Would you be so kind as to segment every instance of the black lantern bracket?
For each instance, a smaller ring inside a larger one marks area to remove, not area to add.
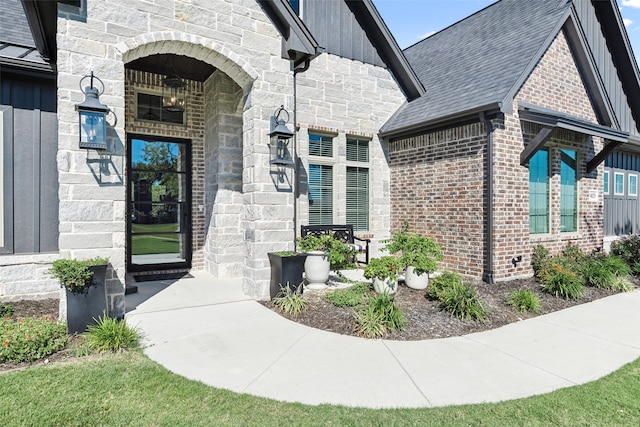
[[[79,114],[80,131],[79,140],[79,147],[88,149],[107,150],[107,124],[106,117],[110,112],[114,118],[114,123],[110,127],[115,127],[117,123],[117,117],[113,111],[106,105],[100,102],[100,96],[104,93],[105,85],[91,70],[91,73],[82,77],[79,83],[80,89],[85,96],[84,102],[74,105]],[[89,78],[89,86],[83,86],[84,82]],[[93,82],[98,82],[101,87],[97,87]]]
[[[270,164],[275,165],[289,167],[294,167],[294,162],[289,147],[289,143],[294,134],[287,126],[290,117],[288,112],[282,104],[274,113],[270,120],[271,130],[269,135],[270,137]],[[280,117],[282,115],[286,115],[286,119]]]

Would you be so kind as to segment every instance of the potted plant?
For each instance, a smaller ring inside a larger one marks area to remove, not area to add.
[[[284,289],[288,288],[291,293],[302,293],[302,288],[304,265],[307,255],[290,251],[276,252],[268,253],[271,269],[270,294],[271,299],[278,297]]]
[[[307,255],[304,265],[305,277],[307,282],[305,286],[310,289],[324,289],[328,280],[331,265],[329,258],[329,247],[333,238],[329,235],[325,235],[315,236],[310,234],[298,239],[298,249]]]
[[[427,288],[429,280],[429,275],[437,270],[437,261],[442,261],[441,247],[432,239],[424,236],[418,233],[413,233],[409,232],[409,226],[406,220],[403,229],[399,232],[393,233],[391,238],[385,241],[386,245],[383,249],[393,254],[400,253],[400,259],[402,264],[402,268],[405,270],[404,277],[405,284],[410,288],[422,290]]]
[[[53,262],[50,272],[51,276],[58,279],[61,286],[66,290],[66,312],[68,329],[70,333],[85,331],[88,325],[107,311],[107,302],[105,280],[109,259],[100,257],[85,260],[67,259],[59,259]]]
[[[372,279],[374,290],[379,293],[395,294],[397,290],[397,284],[399,275],[402,265],[401,261],[397,258],[393,256],[381,256],[383,257],[371,259],[369,264],[364,267],[364,277],[368,279]]]
[[[405,283],[409,288],[422,290],[427,288],[429,281],[429,275],[437,270],[437,261],[442,261],[442,255],[440,246],[432,239],[418,234],[408,234],[400,259],[405,269]]]
[[[306,286],[310,289],[321,289],[325,288],[329,277],[330,270],[335,270],[343,268],[353,261],[356,252],[351,247],[341,240],[334,238],[333,233],[317,235],[309,234],[298,239],[298,249],[308,255],[305,261],[305,276],[308,283]]]

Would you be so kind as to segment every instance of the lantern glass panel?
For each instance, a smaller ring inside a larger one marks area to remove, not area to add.
[[[79,115],[80,119],[80,148],[101,148],[106,149],[106,116],[104,112],[80,111]]]

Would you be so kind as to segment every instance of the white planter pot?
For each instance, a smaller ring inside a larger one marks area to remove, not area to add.
[[[425,273],[419,275],[414,272],[414,266],[407,266],[405,273],[405,284],[410,288],[418,290],[423,290],[428,287],[429,279],[429,274],[425,272]]]
[[[305,276],[307,283],[304,288],[315,290],[327,288],[327,282],[329,278],[330,264],[327,253],[320,251],[312,251],[307,253],[307,257],[304,264],[305,272]]]
[[[391,295],[396,293],[398,285],[396,280],[392,280],[388,278],[383,280],[375,277],[373,279],[373,284],[374,290],[378,293],[384,293],[386,292]]]

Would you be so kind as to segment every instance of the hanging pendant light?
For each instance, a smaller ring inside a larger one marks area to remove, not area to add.
[[[168,76],[163,80],[163,109],[170,112],[185,112],[185,89],[187,85],[181,78],[176,75]]]

